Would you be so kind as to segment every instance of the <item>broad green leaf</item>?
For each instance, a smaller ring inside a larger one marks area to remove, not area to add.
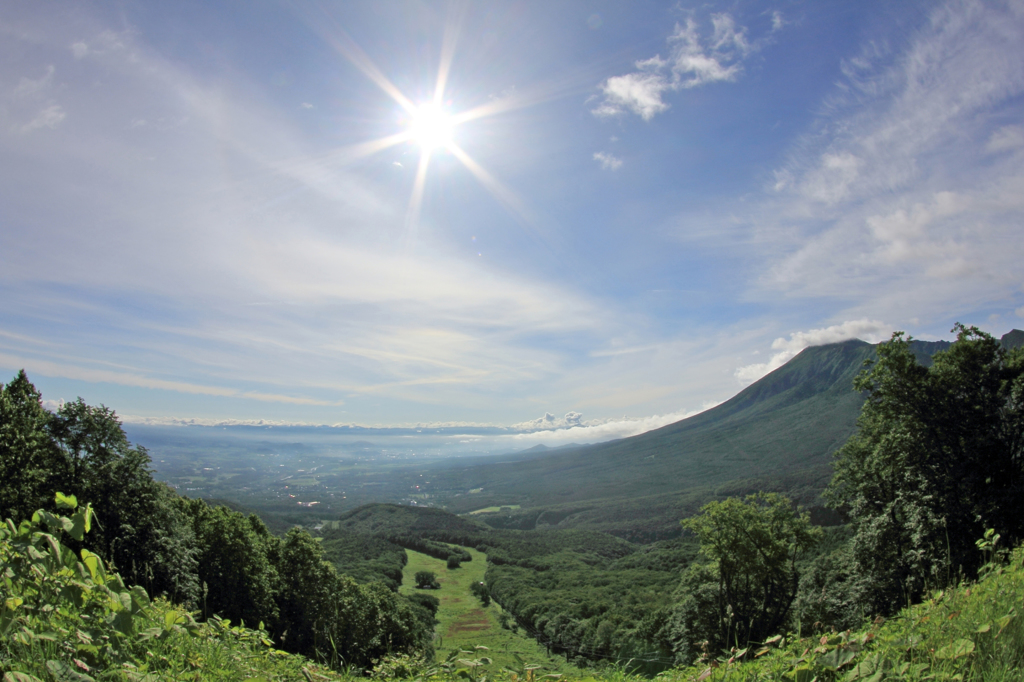
[[[808,667],[800,667],[786,674],[786,677],[796,682],[811,682],[816,676],[813,670]]]
[[[59,542],[52,535],[46,534],[44,538],[55,561],[60,564],[61,563],[61,547]]]
[[[86,549],[82,549],[81,554],[82,560],[94,581],[99,576],[105,575],[102,559],[97,555]]]
[[[833,670],[837,670],[853,661],[856,656],[856,652],[848,648],[837,648],[830,651],[824,656],[817,660],[824,666]]]
[[[68,531],[76,540],[81,541],[86,533],[91,532],[91,522],[93,514],[90,502],[83,508],[79,509],[72,515],[71,520],[72,526]]]
[[[936,658],[943,659],[955,659],[969,655],[975,650],[975,645],[973,641],[969,639],[957,639],[952,643],[937,650],[935,654]]]
[[[75,670],[69,665],[61,661],[51,660],[45,664],[48,670],[57,682],[95,682],[94,678],[90,676]]]
[[[77,499],[75,495],[66,495],[58,491],[55,496],[55,501],[58,508],[76,509],[78,505]]]
[[[116,630],[127,637],[133,635],[133,620],[131,612],[128,610],[122,610],[115,615],[113,621],[113,625]]]
[[[139,613],[150,607],[151,602],[144,588],[136,585],[131,588],[130,594],[134,613]]]
[[[890,667],[880,654],[876,654],[873,656],[866,658],[850,669],[845,678],[846,682],[852,682],[858,680],[866,680],[877,675],[882,674]]]
[[[43,682],[38,678],[29,674],[21,672],[12,672],[14,671],[5,673],[4,678],[4,682]]]

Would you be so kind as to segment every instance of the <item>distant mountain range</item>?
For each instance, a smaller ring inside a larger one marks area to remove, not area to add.
[[[677,534],[679,521],[709,499],[761,490],[781,490],[811,508],[820,504],[819,495],[831,476],[831,456],[854,432],[864,397],[853,390],[853,380],[877,348],[859,339],[809,348],[721,405],[695,416],[637,436],[594,445],[554,449],[533,448],[513,458],[446,468],[434,474],[443,488],[474,490],[478,493],[449,499],[449,511],[464,512],[494,505],[519,504],[524,509],[481,517],[493,526],[528,529],[549,526],[601,529],[630,539],[648,540]],[[933,354],[949,347],[951,342],[913,342],[918,359],[928,365]],[[1006,347],[1024,346],[1024,332],[1015,329],[1001,339]],[[828,521],[829,510],[813,509],[820,521]]]

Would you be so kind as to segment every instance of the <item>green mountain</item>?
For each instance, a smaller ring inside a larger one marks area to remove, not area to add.
[[[853,434],[864,397],[852,389],[854,378],[875,353],[875,345],[853,340],[809,348],[721,405],[693,417],[634,437],[499,462],[488,462],[434,472],[441,488],[479,491],[448,499],[448,510],[466,512],[494,505],[517,504],[524,508],[513,512],[480,515],[491,526],[526,529],[551,526],[602,530],[635,540],[650,540],[677,534],[679,519],[689,515],[709,499],[761,490],[782,491],[811,508],[819,504],[820,493],[831,476],[831,455]],[[949,342],[915,342],[915,351],[925,364],[934,353],[949,348]],[[1024,332],[1015,330],[1004,337],[1003,345],[1014,346],[1024,343]],[[820,522],[828,522],[828,510],[812,509]]]

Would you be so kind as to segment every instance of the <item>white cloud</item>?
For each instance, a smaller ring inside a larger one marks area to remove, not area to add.
[[[307,109],[313,109],[314,105],[310,103],[304,101],[301,105],[302,108]]]
[[[637,72],[608,78],[601,86],[604,99],[592,112],[595,116],[608,117],[631,112],[648,121],[671,106],[662,99],[664,93],[697,87],[711,83],[735,80],[742,70],[742,60],[757,48],[748,41],[746,28],[737,25],[732,16],[725,12],[711,16],[712,32],[710,37],[703,38],[694,19],[687,19],[684,25],[677,24],[669,39],[670,57],[664,60],[658,55],[635,63]]]
[[[995,153],[1019,149],[1024,146],[1024,126],[1016,125],[1008,125],[1000,128],[992,133],[986,148],[989,152]]]
[[[593,154],[593,158],[600,163],[602,169],[615,171],[622,166],[623,162],[622,160],[609,153],[603,152],[597,152]]]
[[[586,422],[581,419],[579,413],[569,413],[562,421],[547,413],[544,418],[512,426],[515,430],[524,425],[541,424],[537,429],[522,428],[524,432],[508,437],[512,442],[524,444],[560,445],[574,443],[581,444],[603,442],[638,435],[692,417],[720,404],[716,402],[707,402],[698,409],[637,418],[616,418]],[[563,425],[544,428],[549,418],[551,423],[559,423]],[[567,421],[571,417],[575,422]]]
[[[53,77],[55,73],[55,67],[52,65],[48,65],[44,74],[36,79],[31,79],[27,77],[21,77],[18,84],[15,88],[13,93],[16,98],[30,98],[37,97],[47,91],[52,87]]]
[[[768,245],[773,254],[763,275],[755,281],[757,295],[858,302],[848,309],[825,313],[851,319],[866,316],[895,320],[923,319],[930,324],[967,311],[1019,299],[1019,264],[1024,258],[1024,246],[1019,227],[1024,216],[1024,153],[1024,126],[1004,123],[1024,92],[1024,62],[1006,58],[1024,44],[1024,21],[1019,13],[994,4],[969,1],[938,5],[904,45],[870,42],[843,64],[844,79],[822,106],[822,113],[805,137],[795,144],[789,162],[775,170],[764,201],[747,218],[753,244]],[[999,124],[993,124],[993,111],[1002,112]]]
[[[88,42],[84,40],[77,40],[69,46],[73,56],[76,60],[80,60],[90,55],[103,55],[110,52],[124,49],[131,40],[131,35],[130,31],[118,32],[110,30],[103,30]]]
[[[892,327],[876,320],[860,319],[805,332],[793,332],[789,338],[779,337],[772,342],[771,347],[775,352],[767,362],[747,365],[736,369],[735,375],[742,385],[748,385],[782,366],[807,347],[829,344],[856,338],[872,343],[877,343],[889,337],[892,331]]]
[[[56,413],[64,406],[65,402],[63,399],[52,400],[48,399],[44,399],[42,402],[42,407],[46,410]]]
[[[604,117],[619,115],[628,110],[640,116],[645,120],[650,120],[657,114],[670,108],[661,98],[661,93],[672,87],[663,75],[656,73],[635,73],[610,78],[601,86],[606,99],[592,112],[597,116]]]
[[[1019,317],[1024,318],[1024,306],[1018,308],[1013,312]]]
[[[60,105],[51,105],[39,112],[31,121],[20,128],[22,133],[26,133],[43,128],[55,129],[66,117],[66,113]]]
[[[578,412],[568,412],[562,418],[557,417],[548,411],[543,417],[511,425],[509,428],[513,430],[529,432],[535,431],[560,429],[578,427],[583,425],[582,414]]]
[[[114,371],[87,367],[23,356],[14,356],[0,352],[0,364],[10,367],[25,367],[33,374],[71,379],[88,382],[102,382],[131,387],[164,390],[187,394],[242,398],[266,402],[286,403],[298,405],[311,405],[336,406],[345,404],[341,401],[324,401],[301,396],[273,394],[257,391],[246,391],[231,387],[204,385],[174,380],[166,380],[135,373]]]

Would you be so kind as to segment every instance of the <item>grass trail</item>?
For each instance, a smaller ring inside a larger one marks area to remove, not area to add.
[[[411,550],[406,550],[409,560],[404,570],[401,593],[410,594],[417,591],[413,577],[418,570],[434,571],[441,586],[438,590],[425,590],[440,600],[434,643],[438,659],[442,661],[451,650],[458,649],[472,651],[479,645],[488,647],[489,651],[481,651],[474,657],[487,656],[493,660],[490,670],[495,671],[505,666],[516,667],[514,653],[519,655],[526,663],[543,665],[543,673],[558,672],[579,672],[576,668],[566,663],[563,657],[548,655],[544,647],[525,635],[501,628],[498,619],[501,608],[492,601],[489,607],[483,607],[479,599],[470,592],[470,584],[483,581],[486,568],[486,555],[471,548],[466,548],[474,560],[462,564],[459,569],[447,569],[446,562]]]

